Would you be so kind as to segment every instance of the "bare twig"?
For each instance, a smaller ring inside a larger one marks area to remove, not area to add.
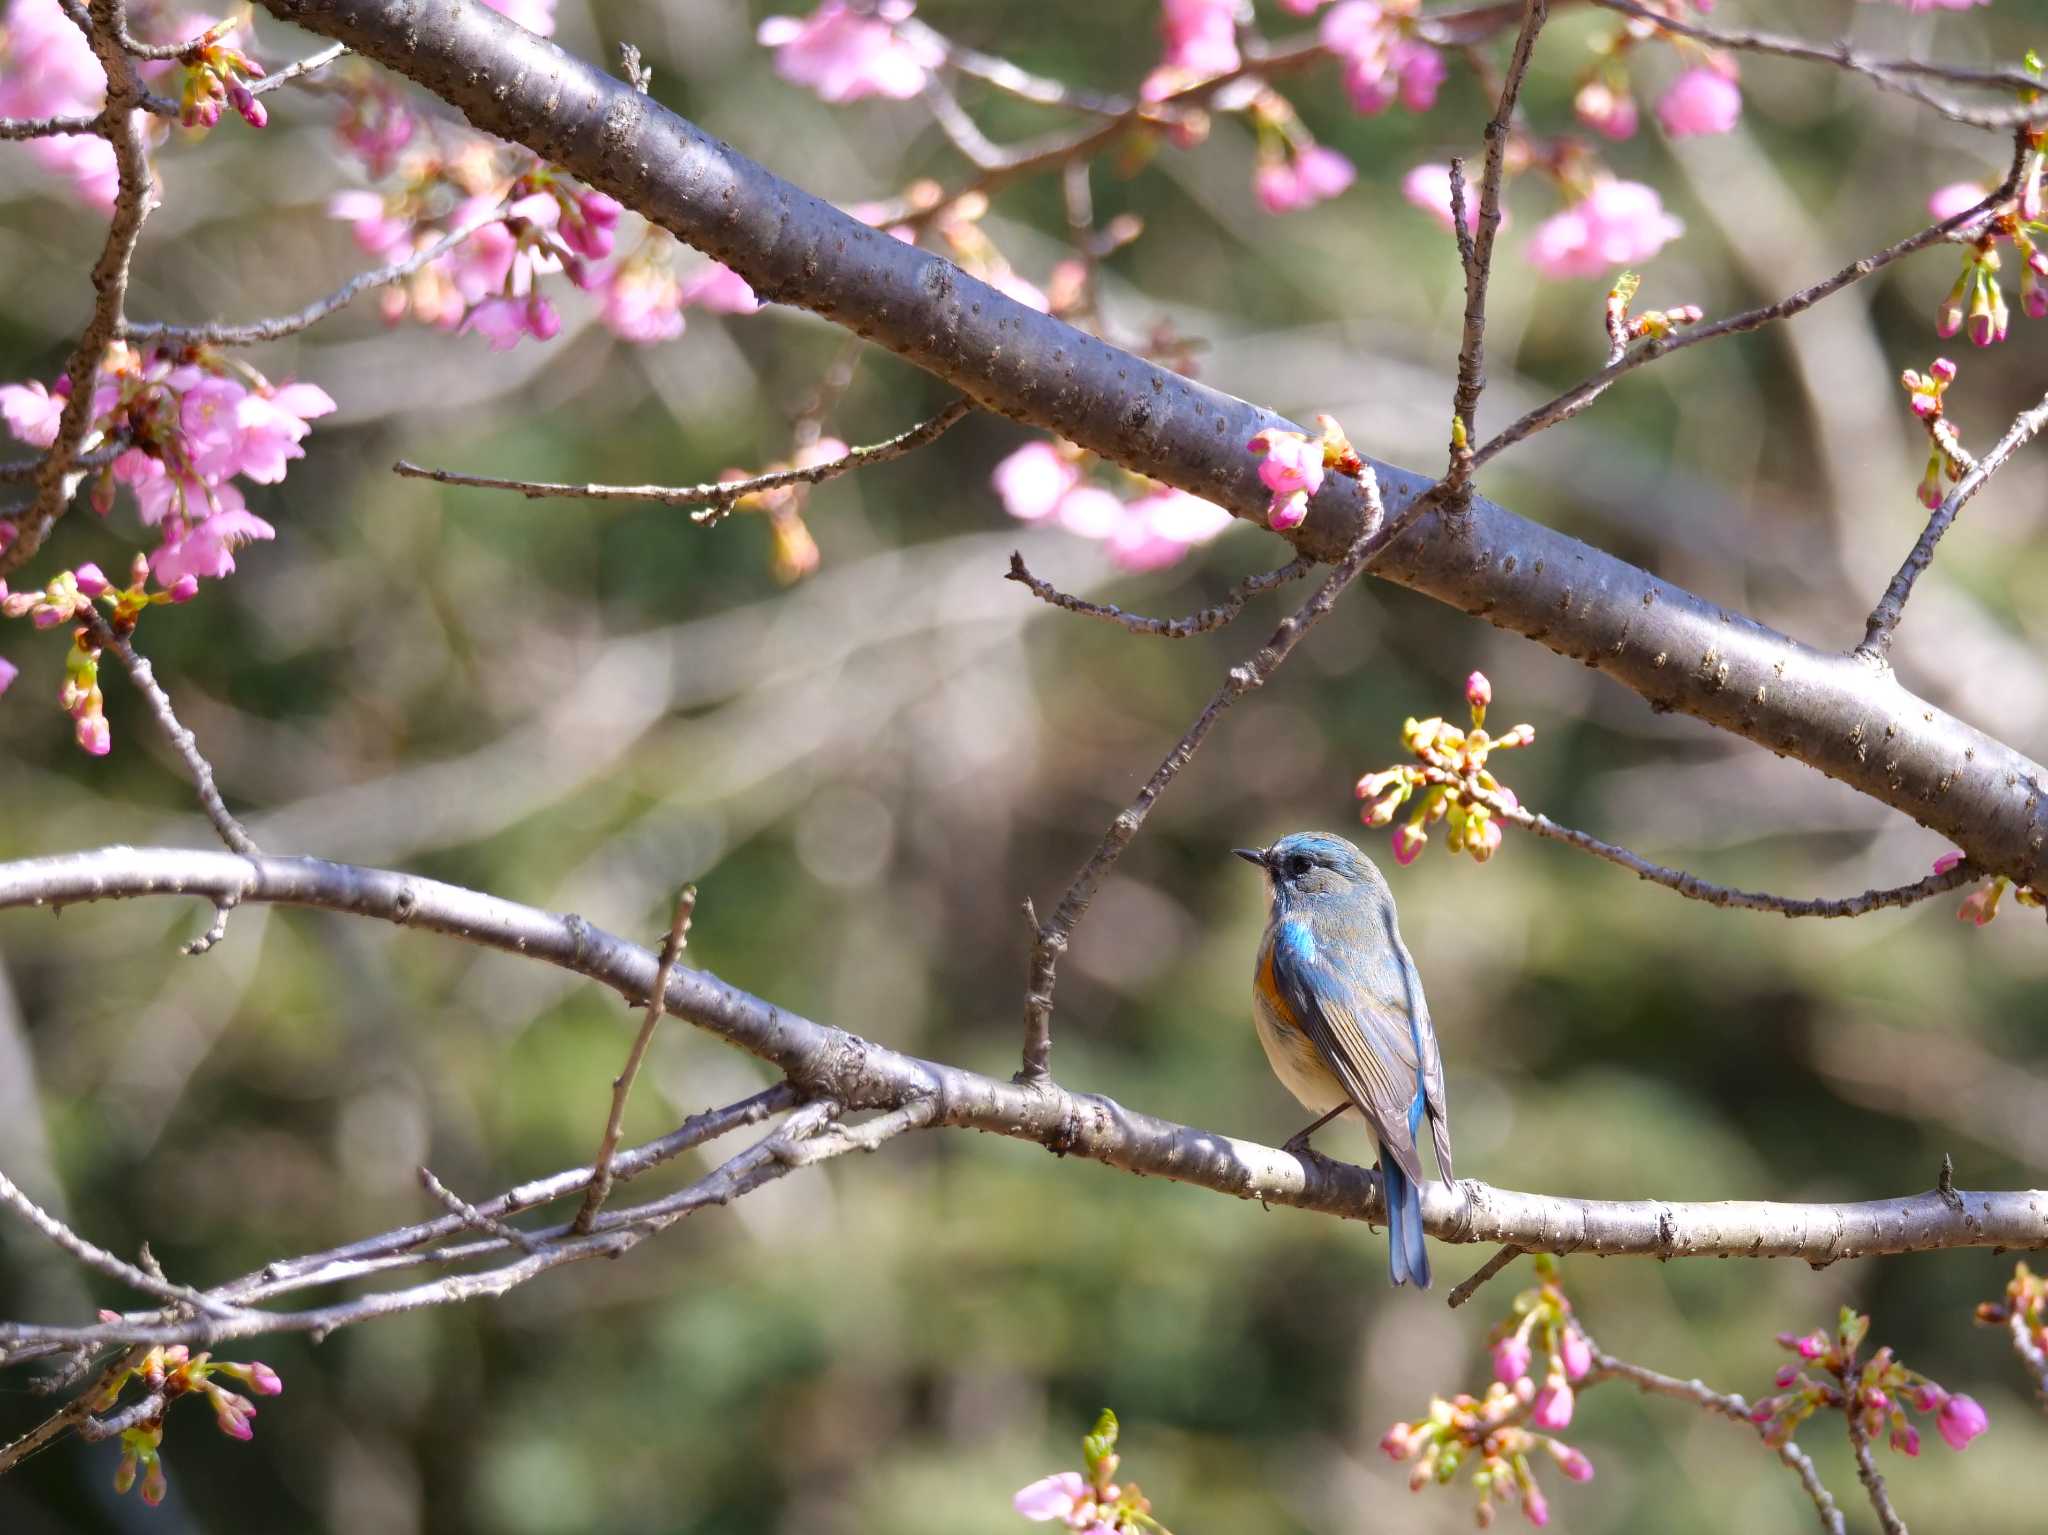
[[[1750,1404],[1741,1396],[1715,1392],[1698,1379],[1682,1380],[1617,1358],[1604,1352],[1581,1327],[1593,1359],[1592,1379],[1609,1378],[1629,1381],[1645,1392],[1689,1401],[1762,1433],[1750,1418]],[[1831,1493],[1821,1481],[1810,1457],[1791,1441],[1776,1447],[1776,1455],[1796,1474],[1815,1508],[1822,1527],[1830,1535],[1847,1535],[1844,1519]]]
[[[317,72],[344,57],[348,51],[344,45],[333,44],[248,84],[251,95],[261,95]]]
[[[421,1166],[416,1171],[425,1190],[470,1228],[503,1241],[529,1253],[539,1250],[539,1241],[530,1234],[485,1214],[446,1186],[427,1166]]]
[[[91,1388],[78,1394],[63,1407],[14,1440],[0,1446],[0,1475],[4,1475],[30,1456],[58,1441],[67,1433],[77,1430],[84,1434],[86,1424],[91,1421],[92,1404],[103,1396],[127,1370],[140,1362],[146,1350],[140,1346],[127,1349],[102,1370]]]
[[[1495,795],[1467,791],[1498,819],[1604,859],[1687,897],[1718,906],[1770,912],[1789,917],[1851,918],[1885,908],[1910,906],[1983,878],[1983,871],[1964,861],[1945,871],[1899,887],[1875,888],[1850,897],[1792,898],[1715,884],[1693,874],[1659,865],[1628,849],[1559,823]]]
[[[1635,348],[1565,392],[1532,409],[1480,447],[1473,456],[1475,470],[1508,448],[1577,414],[1625,374],[1679,350],[1729,335],[1750,332],[1796,315],[1904,257],[1944,241],[1975,218],[2009,198],[2017,186],[2024,155],[2017,153],[2006,181],[1970,209],[1921,230],[1873,254],[1858,259],[1826,279],[1770,303],[1723,319],[1646,339]]]
[[[1050,1023],[1058,958],[1066,949],[1072,932],[1123,851],[1140,829],[1148,812],[1202,745],[1213,726],[1238,698],[1263,684],[1400,528],[1386,528],[1383,507],[1304,606],[1282,621],[1265,647],[1247,661],[1231,668],[1217,692],[1160,763],[1134,800],[1110,823],[1093,854],[1078,872],[1049,919],[1037,926],[1031,950],[1022,1064],[1016,1080],[1031,1086],[1049,1081]],[[1378,502],[1377,478],[1369,466],[1363,477],[1373,502]]]
[[[0,141],[16,141],[47,137],[72,135],[99,136],[103,118],[95,116],[57,116],[38,118],[0,118]]]
[[[1502,1247],[1469,1277],[1454,1288],[1447,1298],[1448,1305],[1454,1309],[1461,1306],[1471,1299],[1483,1285],[1496,1276],[1518,1257],[1523,1255],[1523,1249],[1512,1244]]]
[[[402,260],[358,274],[334,292],[291,314],[242,324],[177,325],[152,322],[124,322],[118,329],[122,338],[133,342],[190,345],[241,346],[276,340],[302,331],[340,311],[364,292],[400,281],[444,256],[483,229],[502,221],[506,212],[501,206],[463,221],[443,237]]]
[[[0,551],[0,577],[5,577],[34,555],[68,505],[79,479],[75,464],[92,423],[95,383],[108,344],[114,339],[121,322],[133,255],[154,194],[141,125],[135,115],[146,94],[133,63],[117,42],[125,26],[122,0],[90,0],[89,9],[67,4],[65,13],[80,27],[106,75],[106,100],[98,130],[113,149],[119,184],[105,242],[90,274],[95,296],[92,312],[63,370],[73,386],[61,412],[56,436],[37,467],[34,501],[14,522],[16,537]]]
[[[397,474],[453,485],[518,491],[529,499],[558,498],[609,500],[650,500],[673,506],[696,506],[693,521],[714,522],[745,496],[789,486],[819,484],[862,467],[898,458],[932,441],[974,410],[973,402],[959,399],[899,435],[871,445],[854,447],[841,457],[806,467],[775,471],[749,478],[678,487],[535,482],[465,474],[422,466],[402,459],[392,467]]]
[[[1099,604],[1062,591],[1029,572],[1020,552],[1013,551],[1006,579],[1023,585],[1042,601],[1065,610],[1115,623],[1134,634],[1172,639],[1188,638],[1223,628],[1238,617],[1251,596],[1274,589],[1308,573],[1316,563],[1304,555],[1279,568],[1247,577],[1232,586],[1221,603],[1178,618],[1162,619],[1133,614],[1111,604]]]
[[[1485,385],[1484,340],[1487,295],[1494,244],[1501,220],[1500,196],[1506,149],[1519,91],[1530,65],[1535,41],[1548,15],[1547,0],[1528,0],[1494,115],[1485,128],[1486,154],[1480,189],[1477,229],[1467,234],[1463,204],[1461,166],[1453,162],[1453,224],[1463,259],[1466,295],[1454,404],[1450,465],[1444,488],[1444,505],[1461,511],[1468,495],[1476,433],[1476,408]]]
[[[647,998],[641,1027],[630,1049],[623,1070],[614,1081],[611,1105],[586,1197],[571,1227],[578,1235],[589,1232],[611,1189],[613,1157],[619,1141],[626,1103],[652,1037],[666,1010],[665,1000],[668,986],[687,940],[697,897],[696,885],[685,885],[678,893],[656,973]]]
[[[212,1318],[232,1318],[238,1314],[237,1309],[182,1285],[171,1283],[89,1242],[29,1198],[4,1173],[0,1173],[0,1200],[57,1247],[90,1268],[144,1294],[185,1306],[194,1307]]]
[[[935,121],[957,151],[977,168],[985,170],[1001,164],[1004,151],[986,137],[942,78],[934,74],[926,79],[924,97]]]
[[[2011,456],[2048,426],[2048,398],[2018,415],[2003,437],[1964,474],[1930,516],[1925,528],[1870,616],[1857,654],[1874,659],[1883,659],[1918,578],[1931,564],[1937,545],[1961,511]]]
[[[1884,1478],[1877,1469],[1868,1438],[1863,1429],[1856,1403],[1852,1398],[1844,1408],[1844,1418],[1858,1473],[1885,1535],[1908,1535],[1907,1527],[1892,1505]]]
[[[2032,1377],[2036,1390],[2038,1404],[2048,1410],[2048,1354],[2034,1342],[2025,1306],[2015,1304],[2009,1310],[2006,1323],[2008,1335],[2015,1353]]]
[[[1953,121],[1987,129],[2004,130],[2048,119],[2048,104],[2039,99],[2043,83],[2019,72],[1948,66],[1918,60],[1876,57],[1858,51],[1845,40],[1820,44],[1794,37],[1755,31],[1717,30],[1653,10],[1635,0],[1591,0],[1602,8],[1655,24],[1661,30],[1718,48],[1759,53],[1833,66],[1866,78],[1882,89],[1906,95]],[[1915,77],[1937,79],[1963,87],[2020,92],[2029,98],[2023,103],[2001,108],[1972,108],[1916,84]]]
[[[257,853],[261,850],[238,819],[228,810],[218,790],[211,765],[200,750],[195,735],[178,720],[169,697],[156,680],[150,662],[136,651],[129,639],[116,633],[99,609],[89,606],[81,609],[81,619],[102,649],[111,650],[124,666],[169,744],[183,761],[193,781],[199,803],[223,842],[235,853]]]

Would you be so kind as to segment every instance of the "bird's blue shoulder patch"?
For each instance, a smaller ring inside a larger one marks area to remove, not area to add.
[[[1308,921],[1294,916],[1280,923],[1275,933],[1274,946],[1289,964],[1304,967],[1314,964],[1317,953],[1317,946]]]

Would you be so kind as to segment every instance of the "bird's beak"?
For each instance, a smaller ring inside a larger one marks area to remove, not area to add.
[[[1249,848],[1235,848],[1231,850],[1239,857],[1264,869],[1267,865],[1267,855],[1265,850]]]

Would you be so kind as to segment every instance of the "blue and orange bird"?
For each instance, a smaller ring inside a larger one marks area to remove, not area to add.
[[[1267,875],[1273,904],[1254,973],[1254,1021],[1268,1060],[1281,1082],[1318,1119],[1286,1143],[1292,1153],[1305,1150],[1309,1136],[1350,1107],[1359,1110],[1376,1137],[1388,1213],[1391,1281],[1427,1288],[1432,1280],[1424,1240],[1420,1193],[1423,1180],[1418,1137],[1427,1118],[1440,1175],[1448,1186],[1453,1178],[1443,1066],[1416,968],[1399,935],[1392,891],[1375,865],[1352,842],[1328,833],[1295,833],[1264,849],[1233,849]]]

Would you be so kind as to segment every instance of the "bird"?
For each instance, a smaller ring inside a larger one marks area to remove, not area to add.
[[[1440,1176],[1448,1187],[1454,1179],[1442,1061],[1416,967],[1399,935],[1393,893],[1379,870],[1355,845],[1335,834],[1305,831],[1281,838],[1269,847],[1232,849],[1266,873],[1272,906],[1254,970],[1253,1009],[1256,1030],[1275,1075],[1302,1106],[1320,1117],[1286,1143],[1286,1150],[1302,1155],[1313,1132],[1354,1106],[1376,1136],[1388,1216],[1391,1282],[1427,1289],[1432,1283],[1421,1214],[1422,1167],[1418,1137],[1427,1119]]]

